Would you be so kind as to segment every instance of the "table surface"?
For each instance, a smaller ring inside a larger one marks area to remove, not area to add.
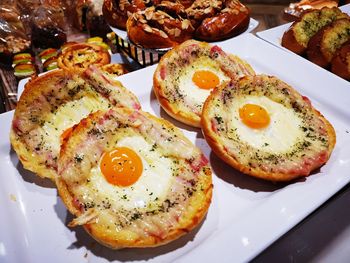
[[[284,235],[254,259],[253,262],[350,262],[350,209],[348,209],[350,202],[350,183],[339,192],[296,226]],[[286,22],[282,17],[282,12],[286,5],[248,4],[252,12],[252,17],[259,21],[259,25],[253,32],[253,33],[282,24]],[[14,108],[16,104],[17,81],[11,75],[11,70],[5,70],[0,68],[0,76],[1,80],[0,85],[0,113]]]

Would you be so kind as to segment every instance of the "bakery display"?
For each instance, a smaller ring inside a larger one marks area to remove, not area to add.
[[[320,10],[314,10],[304,13],[298,20],[293,23],[290,27],[283,35],[281,45],[295,53],[300,55],[304,55],[307,49],[308,43],[309,41],[320,29],[338,19],[345,18],[349,18],[349,16],[337,8],[329,8],[325,7]]]
[[[244,76],[237,82],[232,81],[224,84],[213,91],[204,104],[202,116],[202,128],[206,139],[211,148],[222,160],[243,173],[259,178],[272,181],[289,181],[296,178],[306,176],[327,162],[330,157],[336,141],[335,130],[323,115],[312,106],[310,101],[287,84],[275,77],[264,75]]]
[[[167,1],[163,1],[160,5],[147,8],[143,10],[140,10],[132,14],[127,21],[127,32],[129,40],[135,44],[143,47],[144,48],[156,48],[156,49],[173,47],[193,37],[194,29],[188,19],[183,18],[184,10],[183,6],[178,3],[174,3]]]
[[[60,149],[61,137],[64,132],[92,112],[99,110],[107,109],[113,106],[127,107],[139,109],[140,106],[136,97],[130,92],[123,87],[121,83],[108,77],[102,71],[95,67],[91,67],[84,73],[74,70],[67,71],[57,70],[49,72],[28,82],[15,110],[10,137],[11,143],[25,169],[27,169],[35,173],[40,177],[53,179],[56,173],[57,165],[57,160]]]
[[[88,68],[92,64],[99,66],[104,65],[110,63],[110,54],[103,47],[92,44],[82,43],[78,43],[64,48],[58,58],[58,67],[62,69],[69,70],[74,69],[83,71]]]
[[[68,224],[72,227],[82,225],[88,233],[100,243],[111,248],[116,249],[127,247],[153,247],[162,245],[174,240],[187,233],[200,224],[207,211],[211,201],[212,191],[211,170],[206,159],[198,148],[187,139],[178,128],[166,121],[141,111],[124,108],[98,112],[90,115],[76,126],[64,140],[58,162],[58,175],[55,180],[59,193],[64,203],[75,218]]]
[[[214,88],[224,82],[232,79],[236,80],[245,75],[254,75],[254,71],[250,65],[236,56],[227,54],[217,46],[213,46],[207,43],[194,40],[188,40],[165,54],[161,59],[154,74],[153,81],[153,90],[162,108],[172,117],[188,125],[196,127],[200,127],[200,122],[203,104],[206,99]]]

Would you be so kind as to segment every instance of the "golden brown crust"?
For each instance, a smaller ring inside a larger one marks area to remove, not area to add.
[[[290,28],[283,34],[282,38],[281,45],[291,51],[297,54],[302,55],[305,53],[306,48],[302,45],[297,42],[293,29],[293,23]]]
[[[198,176],[198,181],[195,187],[197,190],[189,197],[188,202],[180,217],[176,221],[177,223],[171,227],[161,228],[160,231],[164,233],[163,235],[151,234],[142,235],[143,220],[147,220],[148,224],[153,221],[148,227],[153,228],[153,224],[161,224],[156,215],[143,214],[141,218],[135,221],[138,227],[134,232],[132,227],[126,226],[116,231],[110,229],[106,232],[106,227],[103,223],[105,219],[97,214],[98,220],[89,222],[83,224],[85,230],[100,243],[113,249],[117,249],[125,247],[153,247],[162,245],[174,240],[189,232],[201,222],[207,211],[211,201],[212,191],[211,170],[202,162]],[[96,125],[102,119],[110,119],[110,117],[105,118],[105,116],[116,116],[119,114],[129,116],[143,116],[141,119],[145,118],[156,126],[159,125],[165,129],[172,130],[177,136],[187,144],[191,144],[171,123],[146,113],[139,112],[135,113],[130,109],[117,109],[107,112],[97,112],[89,116],[78,124],[61,147],[60,162],[60,167],[70,166],[69,161],[72,150],[83,140],[87,131]],[[79,218],[86,214],[93,213],[99,209],[95,207],[84,211],[81,201],[73,194],[74,190],[71,190],[74,185],[70,185],[64,178],[65,169],[61,169],[60,174],[56,179],[56,182],[60,196],[70,212]],[[169,209],[166,213],[173,213],[173,210]],[[122,120],[118,118],[118,123]],[[93,201],[97,203],[98,199]]]
[[[231,166],[243,173],[262,179],[276,182],[279,181],[289,181],[302,176],[308,176],[310,172],[322,166],[329,159],[336,142],[336,134],[334,128],[329,122],[321,113],[311,106],[310,102],[306,99],[305,103],[306,103],[304,107],[310,107],[310,110],[314,116],[319,119],[320,123],[323,123],[328,143],[326,154],[321,156],[319,160],[309,163],[306,171],[302,174],[294,173],[291,169],[290,171],[283,168],[276,172],[273,169],[269,170],[263,169],[259,166],[254,167],[245,164],[239,161],[239,156],[231,153],[227,149],[228,145],[223,145],[220,140],[220,137],[216,131],[214,131],[211,115],[214,103],[218,103],[218,98],[227,87],[226,85],[222,85],[222,86],[214,90],[205,102],[201,121],[203,133],[208,144],[218,157]],[[300,96],[296,91],[288,88],[289,87],[282,85],[290,91],[287,92],[293,96]],[[255,78],[265,81],[269,78],[257,76]],[[251,77],[243,77],[240,81],[244,82]],[[301,161],[300,165],[303,165]],[[305,98],[301,99],[305,100]]]
[[[132,0],[131,2],[127,1],[123,1],[105,0],[103,6],[102,10],[104,17],[109,24],[114,27],[124,30],[126,29],[126,23],[130,15],[138,10],[142,10],[146,7],[144,2],[141,0]]]
[[[350,80],[350,41],[344,43],[342,47],[338,50],[331,63],[331,71],[335,74],[347,80]]]
[[[129,72],[125,64],[119,64],[115,63],[113,64],[108,64],[101,66],[101,68],[102,70],[110,75],[115,77],[120,76]]]
[[[181,61],[186,61],[187,60],[186,56],[190,53],[185,50],[189,50],[192,48],[199,54],[203,53],[202,55],[198,55],[198,60],[202,56],[208,58],[218,65],[227,77],[230,78],[235,79],[246,74],[253,75],[255,74],[253,69],[248,63],[233,55],[224,53],[219,47],[211,45],[207,43],[194,40],[188,40],[165,54],[160,61],[155,71],[153,78],[153,90],[162,108],[173,118],[181,122],[194,127],[201,127],[200,121],[201,107],[197,112],[192,109],[185,109],[181,108],[182,104],[179,99],[174,99],[169,96],[175,93],[168,90],[170,87],[170,82],[174,79],[178,78],[180,73],[176,71],[173,75],[164,72],[171,70],[169,66],[171,64],[176,64],[175,68],[179,70],[183,69],[185,72],[185,65],[180,65]],[[190,63],[194,63],[197,58],[196,56]],[[166,78],[162,75],[167,74]]]
[[[145,48],[156,49],[173,47],[187,40],[192,38],[194,30],[189,20],[181,18],[182,9],[180,8],[180,4],[176,4],[166,1],[156,7],[153,6],[146,9],[135,12],[132,16],[130,16],[127,22],[127,31],[128,37],[134,44],[139,45]]]
[[[227,0],[223,2],[221,7],[208,17],[205,17],[202,21],[202,17],[194,23],[200,25],[196,28],[195,35],[196,39],[207,41],[218,41],[233,37],[242,33],[248,28],[250,20],[250,13],[249,9],[237,0]],[[196,0],[193,5],[196,12],[200,11],[197,6],[198,4]],[[208,7],[204,4],[204,5],[202,10],[203,14]],[[187,10],[191,18],[192,12],[191,7]],[[194,14],[192,17],[195,21],[198,14]],[[205,1],[199,0],[200,4],[201,4]]]
[[[110,56],[108,52],[103,47],[92,44],[83,43],[74,44],[69,46],[65,48],[59,56],[57,60],[58,66],[60,68],[68,71],[73,69],[83,71],[87,69],[92,63],[97,66],[101,66],[110,63]]]

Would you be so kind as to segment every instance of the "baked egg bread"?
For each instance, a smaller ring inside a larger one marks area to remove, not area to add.
[[[341,11],[339,8],[334,7],[332,8],[325,7],[319,10],[313,10],[305,12],[300,18],[293,23],[290,27],[283,35],[281,45],[286,48],[297,54],[302,55],[306,52],[309,40],[323,27],[330,24],[334,21],[338,19],[345,18],[349,18],[349,16]]]
[[[86,231],[99,242],[111,248],[116,249],[126,247],[150,247],[162,245],[174,240],[188,232],[200,223],[206,213],[211,201],[212,191],[211,170],[206,159],[199,149],[192,144],[177,128],[168,122],[144,112],[126,108],[115,108],[110,110],[93,113],[79,123],[65,139],[61,149],[58,165],[58,175],[55,180],[59,193],[70,212],[77,217],[68,225],[72,226],[83,225]]]
[[[202,129],[206,139],[211,148],[222,160],[243,173],[266,180],[275,181],[288,181],[298,177],[307,176],[314,170],[325,164],[330,157],[336,141],[336,134],[331,124],[324,118],[320,112],[313,108],[310,101],[287,84],[275,77],[263,75],[242,77],[238,82],[225,83],[213,91],[204,104],[202,119]]]
[[[82,43],[77,43],[64,48],[58,58],[57,62],[59,68],[67,70],[73,70],[71,69],[79,70],[83,71],[93,64],[97,66],[101,66],[110,63],[111,58],[109,52],[102,47],[94,44]]]
[[[155,71],[153,79],[153,90],[162,108],[171,116],[179,121],[194,127],[200,127],[200,122],[203,104],[213,88],[226,81],[238,78],[245,75],[254,75],[254,71],[250,65],[236,56],[227,54],[217,46],[213,46],[207,43],[193,40],[189,40],[174,48],[165,54],[161,59]]]
[[[140,109],[140,105],[136,97],[129,91],[124,88],[121,83],[110,78],[99,69],[95,67],[90,67],[84,74],[79,71],[68,71],[58,70],[52,71],[27,83],[18,103],[14,114],[10,136],[10,140],[13,147],[17,154],[19,159],[25,168],[35,173],[41,177],[53,179],[56,174],[57,166],[57,160],[60,149],[61,139],[64,134],[68,132],[71,127],[92,112],[110,108],[114,106],[128,107]]]

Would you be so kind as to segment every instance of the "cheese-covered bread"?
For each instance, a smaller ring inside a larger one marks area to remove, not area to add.
[[[170,116],[190,126],[199,127],[203,104],[213,88],[225,81],[236,79],[245,75],[254,75],[254,72],[250,65],[236,56],[227,54],[217,46],[213,46],[207,43],[193,40],[189,40],[176,47],[164,55],[157,66],[153,79],[153,86],[154,92],[162,107]]]
[[[77,217],[68,225],[73,226],[82,225],[91,236],[101,243],[111,248],[136,247],[149,247],[158,246],[169,242],[187,233],[201,222],[206,213],[210,203],[212,194],[212,185],[211,170],[206,159],[199,149],[192,144],[176,127],[164,120],[143,112],[125,108],[114,109],[97,112],[82,120],[71,132],[62,146],[58,164],[58,174],[56,182],[60,194],[67,208]]]
[[[91,67],[84,73],[72,71],[55,70],[33,80],[26,84],[24,92],[21,96],[14,114],[10,136],[11,143],[24,167],[42,177],[53,179],[56,173],[57,165],[57,160],[60,149],[62,134],[89,114],[98,110],[107,109],[115,105],[118,106],[140,109],[140,105],[136,97],[130,92],[124,88],[120,82],[111,79],[98,68]]]
[[[312,106],[310,101],[287,84],[275,77],[262,75],[244,77],[236,83],[230,82],[213,91],[206,101],[203,109],[202,122],[202,127],[206,140],[213,150],[220,158],[233,167],[246,174],[272,181],[288,181],[298,177],[307,176],[314,170],[325,164],[330,157],[336,141],[336,134],[331,124]]]

